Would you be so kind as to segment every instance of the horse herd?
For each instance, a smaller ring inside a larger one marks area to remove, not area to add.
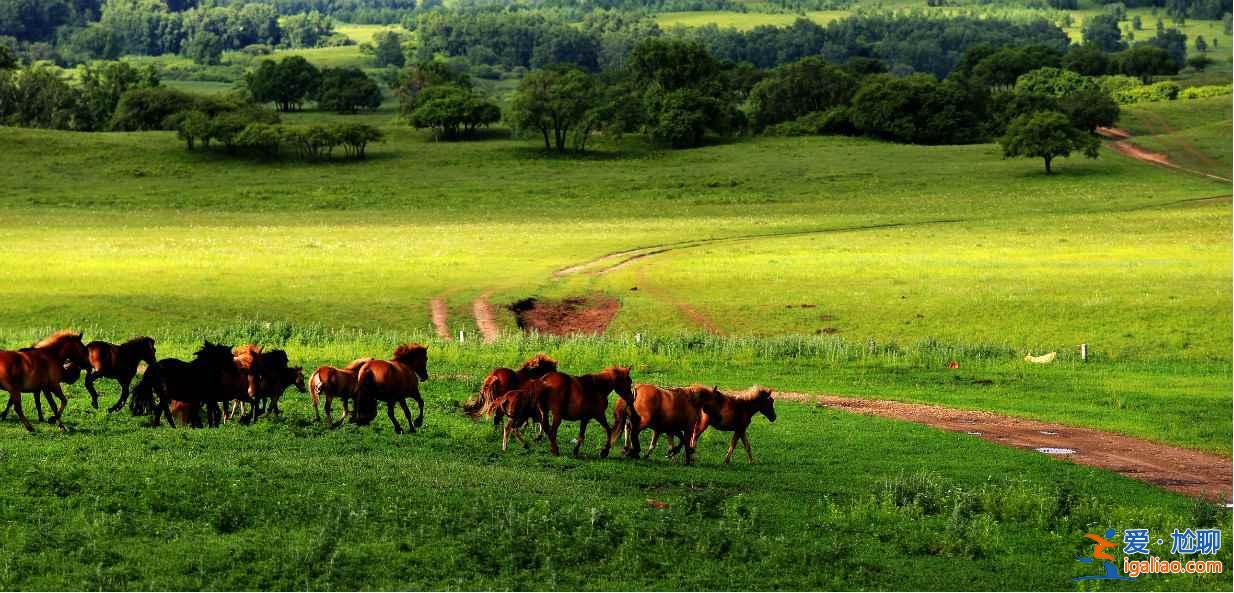
[[[81,333],[63,330],[19,351],[0,350],[0,388],[11,395],[2,419],[13,409],[27,430],[35,431],[23,410],[21,394],[32,393],[40,421],[44,420],[40,396],[46,399],[52,414],[48,421],[63,430],[62,416],[68,404],[61,385],[75,383],[85,370],[84,385],[96,410],[99,397],[93,382],[104,377],[120,383],[121,396],[107,411],[112,414],[128,405],[133,415],[151,417],[150,424],[156,427],[164,417],[173,428],[177,421],[201,428],[203,413],[207,425],[214,428],[234,417],[251,424],[262,414],[279,414],[279,399],[290,386],[310,394],[316,419],[321,421],[320,400],[324,396],[324,425],[331,429],[346,421],[365,426],[375,419],[382,402],[396,433],[404,432],[395,414],[398,404],[412,433],[423,424],[424,406],[419,384],[428,380],[427,346],[411,343],[397,347],[390,359],[360,358],[341,368],[322,366],[305,382],[301,367],[291,367],[286,352],[247,345],[232,347],[206,341],[189,362],[173,358],[156,359],[154,339],[142,336],[117,345],[99,340],[84,344]],[[663,388],[648,384],[632,384],[629,368],[613,366],[596,373],[574,376],[559,371],[557,361],[541,353],[526,361],[519,369],[497,368],[487,375],[477,396],[462,405],[465,413],[474,418],[489,416],[502,432],[502,450],[507,449],[511,435],[530,447],[520,428],[535,420],[541,437],[547,436],[551,454],[559,455],[557,436],[562,421],[580,422],[573,455],[581,451],[589,422],[594,420],[606,431],[600,455],[606,457],[618,435],[624,436],[624,454],[637,458],[642,453],[638,435],[649,428],[654,435],[646,453],[651,454],[661,436],[667,437],[670,459],[684,448],[684,463],[692,463],[699,436],[710,427],[733,434],[723,463],[728,463],[738,443],[743,444],[750,462],[754,462],[746,429],[759,412],[775,421],[774,397],[768,389],[754,388],[744,394],[726,394],[713,387]],[[336,398],[342,403],[343,417],[336,425],[331,406]],[[147,367],[130,395],[130,385],[143,361]],[[610,392],[618,395],[610,425],[608,415]],[[415,400],[419,411],[413,421],[406,399]]]

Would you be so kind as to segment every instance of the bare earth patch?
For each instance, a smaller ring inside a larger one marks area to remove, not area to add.
[[[497,340],[500,335],[500,329],[488,299],[490,293],[485,293],[473,301],[473,313],[476,323],[485,343],[491,343]]]
[[[580,334],[593,335],[602,335],[620,308],[619,301],[606,295],[596,294],[586,296],[572,297],[557,301],[549,301],[532,298],[524,299],[508,306],[515,313],[519,326],[525,331],[534,331],[544,334],[564,336]]]
[[[432,322],[437,336],[444,340],[450,340],[451,337],[448,325],[448,309],[443,295],[432,299],[430,305]]]
[[[1101,431],[994,414],[982,411],[968,411],[923,404],[791,393],[777,393],[777,398],[817,404],[834,409],[919,423],[955,432],[961,432],[1007,446],[1037,450],[1057,451],[1068,450],[1073,452],[1051,455],[1081,464],[1108,470],[1180,493],[1224,503],[1231,502],[1234,469],[1231,460],[1220,456]]]

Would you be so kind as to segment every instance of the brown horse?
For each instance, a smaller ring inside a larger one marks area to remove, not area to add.
[[[483,382],[479,395],[464,404],[464,411],[473,418],[477,418],[485,414],[493,400],[509,391],[522,388],[527,381],[538,379],[551,372],[557,371],[557,361],[541,352],[522,364],[518,371],[507,368],[497,368],[490,372]],[[503,413],[500,409],[496,409],[493,422],[495,427],[500,425]]]
[[[540,403],[543,413],[541,428],[549,436],[550,452],[558,456],[557,431],[562,420],[580,420],[580,429],[574,452],[577,457],[584,442],[587,425],[590,420],[596,420],[606,431],[601,457],[608,456],[611,429],[607,421],[608,399],[609,392],[615,392],[631,406],[633,398],[632,386],[628,368],[614,366],[597,373],[575,377],[559,372],[552,372],[541,378]]]
[[[50,391],[39,389],[33,392],[36,409],[39,422],[44,422],[45,418],[43,412],[41,396],[46,399],[53,413],[56,409],[56,404]],[[61,384],[74,384],[81,377],[81,369],[75,363],[67,362],[64,365],[64,373],[61,378]],[[8,415],[12,408],[12,400],[6,401],[6,407],[0,414],[0,420],[7,420]]]
[[[354,360],[343,368],[328,366],[319,367],[309,379],[308,390],[313,404],[316,420],[322,420],[319,404],[321,395],[325,396],[326,428],[333,428],[332,413],[332,405],[333,399],[337,398],[341,400],[344,413],[343,420],[345,421],[351,413],[348,407],[348,402],[354,397],[356,384],[357,373],[362,366],[373,359],[367,357]]]
[[[71,362],[80,367],[88,366],[87,353],[79,332],[61,330],[23,351],[0,351],[0,388],[10,393],[10,402],[27,430],[34,433],[34,429],[25,415],[21,403],[21,392],[47,391],[59,398],[61,406],[57,411],[53,405],[54,416],[51,421],[64,431],[61,415],[68,404],[60,385],[65,374],[65,362]]]
[[[610,435],[610,444],[616,438],[619,431],[624,433],[626,441],[624,451],[626,455],[636,458],[640,455],[639,435],[645,429],[652,428],[653,437],[646,454],[651,455],[661,434],[667,435],[669,448],[668,455],[670,459],[684,446],[686,464],[692,463],[694,450],[688,439],[699,423],[703,399],[719,397],[718,389],[695,384],[689,387],[664,389],[650,384],[635,385],[633,407],[628,406],[624,400],[617,401],[614,408],[614,429]],[[673,446],[674,435],[680,440],[678,446]]]
[[[121,395],[117,402],[107,410],[109,414],[121,410],[128,399],[131,383],[137,372],[139,363],[144,361],[148,366],[156,363],[155,342],[151,337],[138,337],[119,345],[103,341],[93,341],[86,345],[90,364],[86,369],[86,375],[84,385],[91,397],[91,405],[97,410],[99,395],[94,386],[94,381],[99,378],[116,379],[121,386]]]
[[[526,449],[531,446],[523,436],[520,430],[528,421],[533,419],[542,425],[543,421],[543,413],[539,402],[542,386],[538,381],[532,380],[524,383],[524,388],[511,390],[491,401],[485,408],[485,415],[492,415],[500,412],[509,419],[503,430],[502,445],[502,451],[507,450],[510,435],[514,434]]]
[[[427,361],[427,346],[413,343],[399,346],[390,360],[371,360],[363,364],[357,373],[355,397],[357,410],[361,410],[381,401],[387,403],[387,412],[396,433],[404,432],[395,417],[394,406],[396,402],[400,405],[409,424],[410,431],[414,432],[423,424],[424,406],[419,390],[419,382],[428,380]],[[407,396],[415,399],[419,408],[417,417],[413,422],[406,401]]]
[[[702,411],[699,422],[692,434],[689,446],[696,447],[699,437],[708,427],[713,426],[718,430],[734,432],[724,460],[725,465],[729,462],[738,441],[743,442],[750,464],[754,463],[747,434],[747,430],[755,414],[762,413],[773,423],[776,419],[773,394],[769,389],[755,387],[745,393],[733,395],[722,394],[718,390],[704,395],[700,398]]]
[[[268,412],[272,414],[281,414],[278,404],[287,388],[294,387],[300,393],[307,393],[302,367],[286,367],[275,372],[263,379],[259,391],[270,400]]]
[[[170,424],[175,426],[170,407],[172,400],[186,403],[194,426],[200,426],[199,411],[203,405],[208,406],[208,422],[211,427],[219,426],[223,415],[218,404],[238,400],[253,404],[254,384],[253,375],[241,369],[236,362],[230,347],[206,341],[195,354],[193,360],[189,362],[173,359],[163,359],[150,366],[134,390],[134,397],[153,410],[151,425],[157,426],[161,416],[166,415]]]

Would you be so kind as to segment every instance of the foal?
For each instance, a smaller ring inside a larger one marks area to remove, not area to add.
[[[91,405],[97,410],[99,395],[94,386],[94,381],[99,378],[116,379],[120,385],[121,394],[116,403],[108,409],[108,414],[121,410],[129,398],[131,382],[136,375],[139,363],[144,361],[148,365],[152,365],[156,362],[155,341],[149,337],[138,337],[119,345],[103,341],[93,341],[86,345],[90,364],[86,368],[86,375],[84,385],[91,397]]]
[[[717,430],[734,432],[724,460],[725,465],[729,462],[739,439],[743,443],[750,463],[754,462],[747,434],[747,430],[755,414],[762,413],[773,423],[776,419],[773,394],[769,389],[755,387],[745,394],[731,395],[722,394],[717,390],[704,394],[701,398],[701,417],[690,439],[690,447],[696,447],[699,437],[710,426],[714,426]]]
[[[485,406],[484,415],[502,414],[508,418],[506,425],[503,430],[502,445],[502,451],[507,450],[510,435],[514,434],[526,449],[531,445],[523,436],[520,429],[530,420],[534,419],[539,423],[543,423],[543,412],[540,406],[539,398],[542,387],[538,381],[533,380],[525,383],[524,388],[511,390],[491,401]]]
[[[522,388],[526,382],[538,379],[551,372],[557,371],[557,361],[541,352],[522,364],[518,371],[505,368],[496,368],[487,375],[477,396],[464,404],[464,411],[474,419],[490,412],[489,405],[497,398],[511,390]],[[500,425],[503,412],[498,409],[494,415],[494,427]]]
[[[342,420],[345,421],[351,413],[348,407],[348,402],[352,400],[355,393],[357,373],[362,366],[373,359],[369,358],[361,358],[353,361],[343,368],[328,366],[319,367],[309,379],[308,390],[313,404],[316,420],[322,420],[319,406],[320,396],[325,394],[325,422],[326,428],[333,428],[332,413],[332,402],[334,398],[340,399],[343,406],[344,415]]]

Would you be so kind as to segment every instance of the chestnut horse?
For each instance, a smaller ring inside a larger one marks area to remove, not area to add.
[[[424,406],[419,390],[419,382],[428,380],[427,361],[427,346],[414,343],[398,346],[390,360],[371,360],[363,364],[357,372],[355,397],[357,412],[383,400],[387,405],[387,412],[396,433],[404,432],[395,416],[394,406],[396,402],[400,405],[409,424],[410,431],[414,432],[423,424]],[[407,396],[415,399],[419,408],[417,416],[413,423],[406,401]]]
[[[773,423],[776,419],[773,393],[765,388],[754,387],[746,393],[734,395],[723,394],[718,391],[705,394],[700,398],[702,411],[699,422],[692,434],[689,446],[696,447],[699,437],[708,427],[713,426],[718,430],[734,432],[723,463],[728,464],[738,441],[743,443],[750,463],[754,463],[748,437],[747,430],[755,414],[762,413]]]
[[[574,452],[577,457],[584,442],[587,425],[590,420],[596,420],[606,431],[601,457],[608,456],[611,429],[607,421],[608,399],[609,392],[615,392],[630,405],[633,399],[632,386],[628,368],[614,366],[597,373],[575,377],[559,372],[548,373],[540,379],[540,405],[543,412],[541,427],[549,437],[550,453],[558,456],[557,431],[562,420],[580,420],[580,429]]]
[[[499,412],[508,418],[507,423],[503,430],[502,443],[502,451],[507,450],[509,438],[512,432],[527,449],[531,444],[524,438],[520,430],[528,421],[534,419],[539,424],[543,424],[543,412],[540,406],[539,401],[542,386],[537,380],[531,380],[524,383],[524,388],[511,390],[491,401],[485,407],[484,413],[489,416]]]
[[[59,410],[52,409],[55,413],[52,420],[60,429],[65,430],[61,417],[68,402],[59,386],[65,374],[65,362],[71,362],[83,368],[88,364],[86,349],[81,339],[81,333],[61,330],[44,339],[28,349],[20,351],[0,351],[0,388],[9,393],[12,406],[27,430],[34,433],[34,429],[25,415],[21,403],[21,392],[48,391],[59,399],[61,404]]]
[[[351,413],[348,407],[348,402],[354,397],[357,373],[360,368],[373,358],[360,358],[341,368],[330,366],[323,366],[318,368],[309,379],[308,390],[313,404],[316,420],[322,420],[319,405],[321,395],[325,394],[325,422],[326,428],[333,428],[332,413],[332,401],[336,398],[341,400],[344,413],[343,420],[345,421]]]
[[[103,341],[93,341],[86,345],[90,364],[86,369],[86,375],[84,385],[91,398],[91,405],[97,410],[99,395],[94,386],[94,381],[99,378],[117,379],[121,389],[121,395],[115,404],[108,409],[108,414],[121,410],[128,399],[131,383],[136,374],[140,362],[146,362],[148,366],[156,363],[155,342],[151,337],[138,337],[119,345]]]
[[[668,455],[670,459],[684,446],[685,450],[684,463],[692,464],[694,449],[689,440],[700,420],[702,399],[719,397],[719,390],[695,384],[689,387],[664,389],[650,384],[635,385],[633,406],[629,407],[624,400],[617,401],[614,408],[614,429],[610,435],[610,445],[620,431],[625,433],[625,454],[638,459],[640,453],[639,436],[644,429],[652,428],[653,437],[646,454],[651,455],[661,434],[667,434],[669,448]],[[673,446],[674,435],[681,441],[677,446]]]
[[[557,361],[542,353],[538,353],[522,365],[517,371],[506,368],[497,368],[490,372],[483,382],[478,396],[464,404],[464,410],[470,417],[477,418],[487,413],[488,407],[496,398],[511,390],[522,388],[527,381],[538,379],[551,372],[557,371]],[[494,409],[494,427],[499,426],[504,413],[499,409]]]
[[[161,360],[150,366],[134,391],[134,397],[145,403],[154,410],[151,425],[158,426],[161,415],[166,415],[171,426],[175,426],[169,403],[174,400],[187,404],[189,414],[195,427],[200,427],[199,411],[203,404],[209,407],[208,423],[212,427],[218,426],[223,416],[218,404],[237,400],[252,404],[255,383],[252,375],[239,368],[230,347],[205,341],[190,363],[170,358]]]
[[[39,389],[33,392],[36,409],[39,422],[44,422],[45,418],[43,412],[41,396],[46,399],[52,411],[56,411],[56,404],[50,391]],[[64,373],[61,378],[61,384],[74,384],[81,377],[81,369],[75,363],[67,362],[63,364],[64,369]],[[6,402],[6,407],[0,414],[0,420],[7,420],[9,413],[12,408],[12,402],[10,400]],[[28,348],[21,351],[31,350]]]

